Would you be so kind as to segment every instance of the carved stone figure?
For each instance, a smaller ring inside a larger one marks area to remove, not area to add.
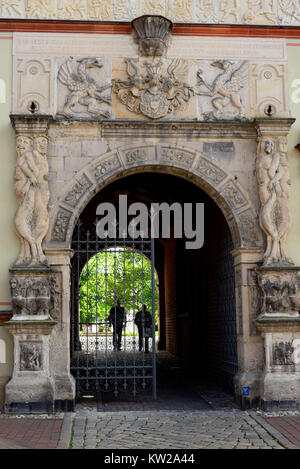
[[[47,265],[47,261],[42,249],[41,245],[49,226],[49,218],[47,208],[49,199],[48,178],[48,165],[46,156],[47,146],[47,138],[43,136],[38,136],[32,139],[26,136],[18,135],[16,139],[17,160],[15,174],[15,190],[19,204],[15,218],[15,227],[17,235],[20,239],[21,244],[21,248],[19,256],[15,264],[17,266],[32,266]]]
[[[239,65],[235,67],[231,61],[227,60],[219,60],[213,62],[211,65],[222,70],[222,72],[218,74],[211,84],[207,83],[202,70],[197,71],[198,83],[198,89],[196,94],[200,96],[208,96],[212,98],[211,103],[214,109],[213,112],[205,115],[206,119],[221,119],[225,117],[226,107],[230,104],[239,112],[235,117],[240,119],[245,117],[245,111],[238,91],[245,86],[247,78],[247,67],[245,67],[246,62],[243,62]],[[208,91],[200,90],[203,85]]]
[[[42,363],[42,349],[41,344],[22,343],[20,346],[20,370],[22,371],[26,370],[31,371],[36,371],[41,369]]]
[[[112,17],[112,6],[111,1],[107,0],[89,0],[89,18],[105,20],[106,19],[111,19]]]
[[[11,290],[13,314],[16,315],[38,315],[49,316],[50,312],[54,305],[52,276],[45,276],[39,277],[30,275],[32,276],[16,276],[12,278],[10,282]]]
[[[294,264],[288,256],[286,252],[285,243],[287,233],[291,225],[291,218],[288,206],[288,199],[290,191],[290,181],[287,157],[286,137],[278,137],[277,144],[278,151],[274,153],[274,142],[269,139],[261,139],[259,146],[256,167],[261,205],[260,218],[259,216],[260,225],[267,237],[267,247],[264,256],[264,264],[283,263]]]
[[[56,15],[56,10],[54,5],[50,3],[46,0],[28,0],[27,3],[27,11],[28,17],[33,18],[54,18]]]
[[[218,17],[213,0],[198,0],[198,2],[196,2],[196,16],[198,20],[204,23],[206,22],[209,23],[217,23],[218,21]]]
[[[273,361],[275,365],[291,365],[294,363],[293,360],[294,347],[293,347],[291,342],[281,342],[273,345]]]
[[[262,305],[262,314],[281,314],[288,313],[294,316],[298,316],[300,309],[300,305],[297,294],[298,290],[297,284],[295,276],[288,274],[284,274],[284,272],[276,273],[269,273],[267,272],[258,274],[258,283],[263,294]]]
[[[223,23],[229,22],[233,22],[233,17],[236,23],[240,22],[239,21],[239,4],[238,0],[221,0],[219,8],[222,13],[222,15],[220,18],[220,22]]]
[[[84,0],[63,0],[63,1],[58,9],[59,15],[60,17],[69,19],[82,18],[84,17],[86,12],[86,8]]]
[[[158,119],[172,113],[177,110],[181,109],[190,99],[194,94],[194,89],[182,81],[187,71],[187,63],[179,59],[174,59],[165,71],[166,62],[161,61],[151,62],[145,62],[146,72],[145,77],[141,74],[136,63],[131,59],[126,59],[127,69],[127,73],[130,79],[126,81],[117,79],[113,81],[113,90],[121,101],[126,106],[129,111],[144,115],[153,119]]]
[[[99,116],[106,118],[110,117],[110,112],[99,107],[99,103],[111,104],[111,100],[110,96],[102,96],[102,92],[111,87],[111,83],[101,86],[88,74],[88,70],[94,68],[102,68],[103,64],[98,58],[92,57],[88,57],[76,61],[72,58],[70,58],[63,64],[61,66],[58,72],[58,78],[61,83],[67,86],[70,92],[64,105],[63,114],[65,117],[70,118],[80,111],[76,110],[76,106],[79,104],[87,108],[87,112]]]
[[[276,4],[274,0],[248,0],[248,7],[243,16],[245,23],[255,24],[260,23],[268,22],[270,24],[276,24]]]

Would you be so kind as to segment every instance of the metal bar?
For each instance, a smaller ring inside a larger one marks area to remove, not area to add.
[[[153,373],[152,371],[153,377],[153,400],[157,400],[156,377],[156,349],[155,326],[155,290],[154,292],[155,286],[155,278],[154,274],[155,262],[154,243],[154,239],[152,236],[151,241],[151,273],[152,295],[152,359]]]

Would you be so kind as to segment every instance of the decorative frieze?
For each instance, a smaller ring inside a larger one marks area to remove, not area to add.
[[[299,4],[297,0],[272,0],[268,1],[248,0],[57,0],[2,0],[0,6],[0,14],[2,18],[21,18],[75,20],[108,21],[130,21],[141,15],[160,15],[165,16],[175,22],[184,23],[199,23],[256,24],[273,26],[278,25],[300,25],[300,19]]]

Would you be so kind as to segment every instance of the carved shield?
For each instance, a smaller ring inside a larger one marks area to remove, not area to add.
[[[169,106],[169,102],[165,93],[156,94],[152,94],[147,92],[141,97],[140,109],[143,114],[153,119],[161,118],[168,114]]]

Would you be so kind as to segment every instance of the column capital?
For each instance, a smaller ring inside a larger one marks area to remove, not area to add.
[[[36,115],[20,114],[10,114],[10,119],[13,127],[17,135],[21,134],[30,136],[41,135],[47,135],[49,125],[53,118],[51,115],[35,114]]]
[[[287,136],[289,132],[291,127],[296,119],[292,118],[268,118],[270,119],[264,118],[257,118],[254,122],[258,137],[277,136]]]

